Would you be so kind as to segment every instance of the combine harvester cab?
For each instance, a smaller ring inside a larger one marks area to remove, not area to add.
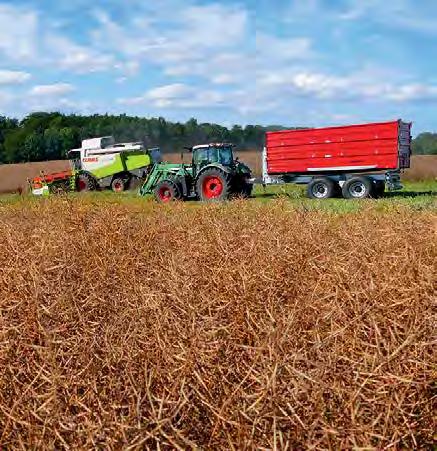
[[[55,193],[69,191],[91,191],[110,188],[115,192],[121,192],[128,189],[144,180],[153,164],[161,161],[160,152],[157,148],[146,150],[142,143],[115,143],[113,136],[83,140],[81,149],[73,149],[68,152],[71,170],[56,174],[43,175],[36,177],[30,182],[32,193],[36,195],[46,195],[50,193]]]
[[[265,147],[263,153],[263,185],[289,183],[306,184],[308,198],[323,199],[334,197],[343,197],[349,199],[358,199],[381,196],[387,188],[390,191],[402,189],[400,178],[401,171],[410,167],[411,145],[411,123],[399,121],[312,129],[292,130],[267,133]]]

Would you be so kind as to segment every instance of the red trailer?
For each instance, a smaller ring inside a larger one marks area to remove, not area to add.
[[[399,120],[390,122],[310,129],[270,132],[266,133],[266,143],[263,154],[263,183],[308,183],[308,196],[312,198],[328,198],[341,194],[346,198],[363,198],[381,195],[386,186],[391,190],[402,188],[400,181],[400,171],[410,167],[411,143],[411,124]]]

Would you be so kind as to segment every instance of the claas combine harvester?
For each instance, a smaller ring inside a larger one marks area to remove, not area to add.
[[[82,141],[82,147],[78,149],[73,149],[68,152],[70,163],[70,170],[52,174],[42,174],[30,181],[32,193],[36,195],[48,195],[52,193],[71,191],[91,191],[110,188],[117,193],[128,189],[134,185],[142,182],[146,176],[152,164],[159,161],[160,155],[159,149],[146,150],[142,143],[120,143],[116,144],[113,137],[101,137]]]
[[[137,185],[141,186],[138,193],[142,196],[153,194],[158,202],[167,202],[185,199],[199,199],[203,201],[225,200],[234,197],[247,197],[251,194],[254,180],[248,166],[234,158],[233,145],[229,143],[216,143],[184,148],[191,153],[191,163],[172,164],[163,162],[159,148],[147,149],[140,143],[129,143],[115,144],[113,137],[103,137],[83,141],[80,149],[69,151],[71,170],[52,174],[42,174],[30,181],[32,193],[36,195],[74,191],[91,191],[109,188],[118,193]]]

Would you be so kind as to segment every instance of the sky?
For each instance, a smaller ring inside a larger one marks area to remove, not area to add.
[[[169,120],[185,121],[194,116],[201,122],[216,122],[227,126],[249,124],[297,126],[321,126],[402,119],[414,122],[415,134],[424,131],[437,131],[437,0],[51,0],[0,0],[0,114],[21,118],[32,111],[58,111],[82,114],[104,113],[137,115],[147,117],[162,116]]]

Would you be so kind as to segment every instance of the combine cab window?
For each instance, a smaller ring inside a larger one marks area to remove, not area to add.
[[[114,145],[115,142],[113,137],[104,137],[102,138],[101,139],[101,148],[104,149],[105,149],[113,145]]]
[[[80,170],[81,168],[81,159],[80,152],[78,151],[71,151],[67,153],[68,157],[69,161],[70,159],[70,166],[75,170]]]

